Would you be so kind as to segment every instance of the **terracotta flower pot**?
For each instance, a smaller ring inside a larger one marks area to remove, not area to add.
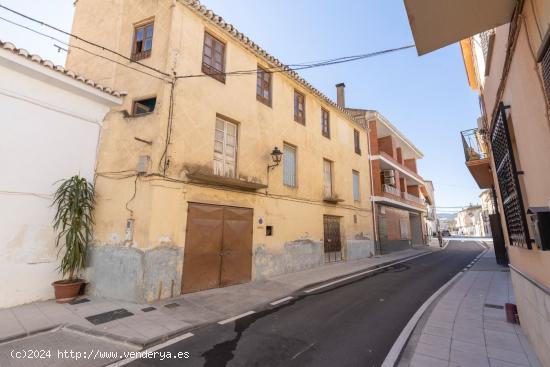
[[[65,303],[69,302],[77,297],[79,293],[81,287],[85,280],[79,279],[73,280],[62,280],[51,283],[54,288],[56,303]]]

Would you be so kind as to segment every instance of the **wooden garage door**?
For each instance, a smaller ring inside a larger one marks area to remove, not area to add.
[[[182,293],[186,293],[246,282],[251,280],[252,244],[252,227],[253,213],[252,209],[200,204],[189,204],[186,240],[182,280]]]

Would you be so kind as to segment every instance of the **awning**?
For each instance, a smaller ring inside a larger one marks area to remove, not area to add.
[[[422,55],[482,32],[510,22],[516,5],[517,0],[404,0],[404,1],[418,54]]]

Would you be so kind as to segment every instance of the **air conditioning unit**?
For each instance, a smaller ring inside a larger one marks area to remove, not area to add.
[[[383,173],[384,180],[384,184],[388,185],[395,186],[396,181],[395,180],[395,171],[393,170],[384,170]]]

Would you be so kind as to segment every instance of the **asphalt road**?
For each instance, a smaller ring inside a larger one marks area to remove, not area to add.
[[[224,325],[214,324],[195,331],[193,336],[160,350],[174,355],[180,352],[189,352],[190,359],[143,359],[133,362],[128,366],[205,366],[209,367],[234,366],[380,366],[401,331],[418,308],[438,289],[466,266],[483,249],[474,242],[451,241],[446,250],[437,252],[334,285],[312,293],[297,292],[290,302],[274,306],[269,306],[251,315]]]

